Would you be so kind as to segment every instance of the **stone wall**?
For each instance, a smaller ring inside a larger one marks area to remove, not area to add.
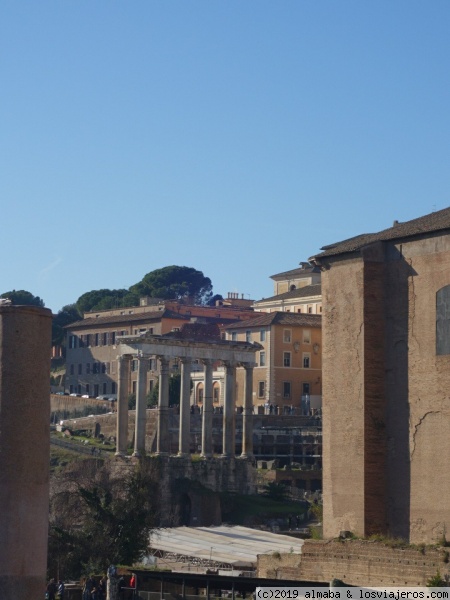
[[[250,494],[256,492],[255,477],[256,471],[248,461],[240,459],[230,459],[216,458],[205,460],[192,461],[189,457],[167,456],[163,457],[149,457],[147,460],[160,462],[160,479],[161,505],[166,508],[163,518],[162,526],[177,525],[185,525],[208,526],[221,524],[221,513],[218,492],[232,492],[244,494]]]
[[[390,242],[373,244],[357,254],[330,258],[322,276],[323,308],[323,458],[324,537],[336,538],[341,530],[349,530],[362,538],[380,532],[416,543],[435,543],[450,529],[450,478],[443,476],[442,457],[450,456],[450,354],[438,354],[436,350],[436,299],[438,291],[450,284],[450,235],[435,234],[395,244]]]
[[[422,549],[417,547],[391,548],[379,542],[353,540],[339,541],[306,540],[302,549],[302,554],[264,555],[258,556],[257,572],[259,577],[307,581],[328,582],[335,578],[341,580],[350,585],[361,586],[422,586],[439,571],[442,577],[450,573],[448,559],[448,553],[445,548],[426,547]]]

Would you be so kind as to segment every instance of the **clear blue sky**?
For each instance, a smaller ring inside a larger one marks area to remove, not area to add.
[[[273,295],[270,275],[291,269],[329,243],[391,226],[394,219],[409,220],[450,205],[450,1],[386,0],[382,1],[244,0],[3,0],[0,6],[0,168],[1,230],[0,292],[22,288],[40,296],[54,312],[92,289],[129,287],[151,270],[173,264],[194,267],[212,279],[215,293],[238,292],[255,299]]]

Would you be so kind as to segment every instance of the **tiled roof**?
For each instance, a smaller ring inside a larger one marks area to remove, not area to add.
[[[294,269],[284,272],[269,276],[273,279],[281,279],[299,277],[310,274],[314,272],[321,272],[316,266],[311,265],[307,266],[298,267]]]
[[[450,230],[450,208],[446,208],[406,222],[400,223],[395,223],[394,226],[377,233],[359,235],[341,242],[322,247],[323,252],[314,256],[309,260],[318,261],[323,257],[332,256],[359,251],[362,247],[375,242],[399,240],[425,234],[429,234],[445,230]]]
[[[264,298],[254,303],[255,305],[266,302],[271,301],[281,301],[291,299],[302,298],[316,296],[321,296],[321,284],[313,284],[299,288],[277,295],[268,298]]]
[[[226,330],[243,329],[247,329],[265,327],[276,324],[281,325],[292,326],[321,327],[321,315],[315,315],[303,313],[293,313],[276,311],[269,313],[261,313],[261,316],[255,318],[250,320],[236,322],[225,327]]]
[[[153,322],[158,321],[162,318],[178,319],[188,321],[190,317],[181,315],[175,312],[167,310],[161,311],[150,311],[131,314],[99,317],[88,317],[84,319],[65,326],[66,329],[77,329],[95,326],[103,326],[117,324],[136,322]]]

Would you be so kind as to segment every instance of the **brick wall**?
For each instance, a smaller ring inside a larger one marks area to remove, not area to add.
[[[446,548],[425,547],[425,549],[410,547],[404,549],[392,548],[378,542],[353,540],[337,541],[305,540],[301,554],[263,555],[258,556],[258,577],[267,577],[305,581],[328,582],[335,578],[339,579],[350,585],[365,586],[415,586],[426,585],[427,580],[439,571],[442,577],[450,572]]]

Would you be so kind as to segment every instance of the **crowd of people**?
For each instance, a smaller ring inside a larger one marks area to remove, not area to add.
[[[107,580],[106,576],[100,578],[96,578],[92,575],[82,581],[82,600],[106,600],[107,594]],[[47,584],[45,598],[48,600],[65,600],[65,583],[61,580],[57,583],[55,579],[51,578]],[[133,572],[128,584],[124,576],[119,577],[118,584],[119,598],[124,600],[125,594],[125,590],[131,588],[132,590],[136,588],[136,578]]]
[[[64,582],[60,579],[57,584],[55,579],[50,579],[47,585],[46,592],[46,600],[56,600],[57,597],[60,600],[64,600],[65,586]]]

